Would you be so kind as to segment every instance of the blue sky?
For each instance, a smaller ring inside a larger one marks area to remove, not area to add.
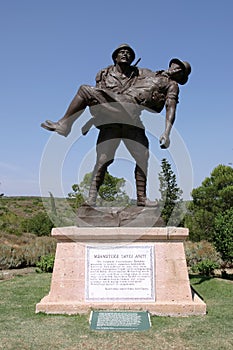
[[[135,50],[137,57],[141,57],[140,67],[146,67],[155,70],[167,68],[170,59],[174,57],[189,61],[193,67],[188,84],[181,87],[177,116],[174,127],[185,146],[185,152],[189,155],[192,169],[192,182],[194,187],[199,186],[204,179],[219,164],[233,163],[233,147],[232,132],[233,128],[232,105],[233,89],[232,84],[233,68],[233,49],[232,44],[233,24],[232,20],[233,4],[231,0],[214,1],[210,0],[174,0],[116,1],[96,1],[82,2],[75,0],[19,0],[0,0],[1,71],[0,88],[1,139],[0,176],[0,191],[9,196],[20,195],[40,195],[39,179],[45,153],[51,145],[51,134],[40,127],[40,123],[46,119],[56,120],[62,116],[81,83],[94,85],[96,73],[102,68],[111,64],[111,53],[121,43],[129,43]],[[69,151],[63,162],[63,191],[66,195],[71,189],[71,185],[79,180],[84,157],[88,165],[82,169],[91,170],[94,160],[94,151],[97,132],[93,130],[85,137],[79,137],[70,148],[64,138],[57,136],[61,147],[68,147]],[[133,163],[120,157],[109,171],[116,176],[128,177],[133,186],[133,181],[129,172],[133,172]],[[155,156],[157,162],[170,157],[169,151],[160,151],[157,139],[151,138],[150,143],[152,153],[151,164]],[[54,158],[59,157],[60,151],[57,147],[54,151]],[[179,161],[179,167],[186,168],[186,164]],[[93,155],[87,156],[92,150]],[[188,170],[187,177],[191,177]]]

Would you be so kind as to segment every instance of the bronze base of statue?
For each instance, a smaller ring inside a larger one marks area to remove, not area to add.
[[[164,227],[165,225],[163,220],[161,217],[161,213],[159,207],[144,207],[134,206],[123,208],[125,207],[92,207],[86,204],[77,209],[77,226],[82,227],[90,226],[95,227],[120,227],[124,226],[131,227]]]

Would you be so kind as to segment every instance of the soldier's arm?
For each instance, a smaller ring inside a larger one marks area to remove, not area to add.
[[[176,108],[178,101],[179,88],[177,84],[175,84],[169,88],[167,95],[165,105],[166,111],[165,130],[163,134],[161,135],[160,140],[160,147],[163,148],[168,148],[170,144],[170,133],[175,120],[176,112]]]

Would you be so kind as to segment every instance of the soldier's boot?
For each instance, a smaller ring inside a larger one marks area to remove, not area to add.
[[[146,183],[147,183],[145,175],[139,172],[136,172],[135,176],[136,180],[137,199],[137,206],[148,207],[156,207],[158,206],[158,202],[156,201],[151,201],[147,198],[146,193]]]
[[[82,96],[78,93],[77,93],[71,103],[67,111],[63,117],[56,122],[50,121],[52,120],[47,120],[41,124],[41,128],[42,127],[47,130],[56,132],[61,135],[67,137],[69,134],[71,130],[72,126],[76,119],[80,116],[87,105],[86,102]]]
[[[40,126],[47,130],[56,132],[60,135],[67,137],[69,134],[70,133],[74,118],[70,118],[69,120],[61,120],[56,122],[50,121],[52,120],[47,120],[43,123]]]
[[[98,169],[97,173],[96,171],[96,174],[94,170],[94,175],[92,179],[91,185],[89,191],[89,195],[85,203],[86,204],[90,206],[96,206],[96,201],[99,189],[102,184],[103,183],[106,170],[106,169],[102,167],[103,168]]]

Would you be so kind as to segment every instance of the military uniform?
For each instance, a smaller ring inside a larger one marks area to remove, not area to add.
[[[143,124],[140,118],[142,110],[147,109],[152,112],[160,113],[166,104],[168,109],[178,103],[179,88],[178,84],[185,84],[191,71],[189,63],[176,59],[172,59],[169,64],[169,68],[173,63],[178,64],[178,71],[182,69],[182,74],[173,79],[171,70],[154,72],[148,69],[137,68],[131,65],[135,58],[135,54],[132,48],[126,44],[121,44],[112,54],[114,64],[100,71],[96,77],[96,86],[82,85],[79,89],[76,96],[70,105],[65,115],[57,122],[47,121],[40,125],[49,131],[55,131],[64,136],[69,134],[73,120],[78,117],[88,105],[93,118],[82,128],[83,135],[87,133],[89,129],[93,124],[100,130],[97,142],[97,159],[93,174],[93,180],[91,186],[89,199],[91,203],[95,203],[97,193],[100,186],[103,182],[104,176],[108,166],[113,162],[116,150],[122,140],[133,157],[136,162],[135,173],[137,192],[138,205],[145,205],[149,204],[146,198],[146,182],[149,152],[148,150],[149,144]],[[126,69],[119,71],[119,62],[127,65]],[[175,108],[171,113],[175,114]],[[166,147],[168,147],[168,143],[166,139]]]
[[[143,109],[148,109],[152,112],[160,113],[164,107],[167,99],[173,99],[178,103],[179,88],[177,82],[170,79],[168,71],[163,71],[153,72],[148,69],[139,69],[135,67],[131,67],[128,76],[123,76],[117,72],[115,66],[109,66],[98,73],[96,77],[96,87],[85,85],[80,86],[78,93],[90,107],[91,114],[98,119],[92,122],[98,127],[98,125],[110,123],[132,123],[137,126],[144,127],[139,117]]]
[[[96,192],[103,181],[104,175],[109,165],[113,162],[116,150],[122,140],[136,162],[135,175],[138,191],[142,181],[143,183],[143,189],[141,192],[145,192],[149,153],[148,149],[149,143],[145,133],[144,127],[140,119],[141,107],[132,95],[124,93],[135,83],[138,77],[139,71],[136,67],[129,67],[128,76],[124,76],[117,72],[114,65],[102,70],[97,74],[96,81],[96,87],[92,87],[87,85],[82,85],[79,90],[78,93],[86,102],[90,107],[90,111],[93,116],[92,121],[100,131],[98,136],[97,145],[97,158],[95,167],[93,173],[93,178],[90,191],[90,196],[95,202]]]
[[[97,157],[92,184],[93,196],[101,183],[108,166],[113,162],[116,150],[122,140],[136,162],[135,173],[137,191],[145,193],[149,153],[148,149],[149,145],[143,124],[140,119],[140,115],[143,109],[148,109],[153,112],[161,112],[168,98],[178,100],[179,89],[178,84],[170,79],[167,71],[153,72],[148,69],[143,69],[132,66],[128,68],[127,75],[123,75],[119,73],[114,65],[112,65],[100,71],[96,77],[96,87],[85,85],[80,86],[78,93],[90,107],[90,111],[93,117],[91,122],[100,130],[97,142]]]

